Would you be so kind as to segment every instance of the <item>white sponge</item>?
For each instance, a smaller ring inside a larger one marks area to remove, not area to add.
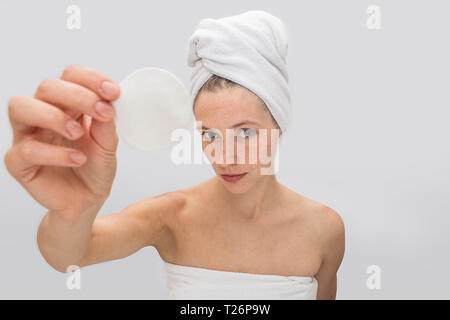
[[[171,135],[174,130],[178,128],[187,128],[190,120],[192,119],[193,115],[189,105],[189,96],[186,88],[183,84],[176,76],[164,69],[150,67],[137,70],[128,75],[120,84],[121,92],[119,98],[112,102],[116,111],[115,119],[119,135],[130,145],[139,150],[146,151],[163,149],[171,146],[174,142],[171,141]]]

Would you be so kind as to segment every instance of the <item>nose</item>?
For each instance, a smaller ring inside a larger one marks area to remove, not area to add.
[[[246,147],[245,143],[242,139],[238,139],[235,135],[234,130],[227,130],[226,134],[224,139],[222,139],[223,143],[222,145],[223,163],[224,166],[231,165],[244,164],[246,157]]]

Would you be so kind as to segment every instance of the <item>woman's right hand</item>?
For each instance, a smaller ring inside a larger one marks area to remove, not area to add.
[[[120,93],[119,86],[107,77],[96,71],[77,65],[70,65],[63,73],[60,79],[47,79],[41,82],[33,98],[24,96],[14,96],[9,103],[9,116],[13,132],[13,144],[6,152],[4,160],[8,171],[27,191],[39,203],[51,211],[56,212],[67,218],[72,218],[105,200],[109,195],[116,171],[116,152],[118,141],[114,120],[114,110],[110,101],[117,99]],[[107,111],[103,115],[98,111]]]

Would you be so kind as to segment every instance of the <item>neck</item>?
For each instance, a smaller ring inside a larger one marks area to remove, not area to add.
[[[221,181],[219,181],[220,178],[216,176],[215,181],[225,207],[226,207],[233,218],[238,218],[250,222],[254,222],[270,211],[271,206],[275,203],[274,199],[280,194],[280,185],[276,179],[275,175],[266,175],[248,192],[241,194],[233,194],[227,190]]]

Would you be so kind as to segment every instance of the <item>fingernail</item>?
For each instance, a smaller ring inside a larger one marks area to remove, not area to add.
[[[116,94],[118,90],[118,86],[114,83],[109,81],[104,81],[101,86],[100,89],[103,94],[107,96],[112,96]]]
[[[112,106],[106,102],[100,101],[98,102],[97,102],[95,106],[95,110],[98,115],[103,118],[110,118],[114,115],[114,111]]]
[[[87,159],[85,155],[81,153],[77,152],[72,152],[70,155],[71,160],[77,164],[81,164]]]
[[[75,138],[79,136],[83,133],[83,130],[81,126],[77,121],[73,120],[69,120],[66,124],[66,128],[69,134],[72,138]]]

